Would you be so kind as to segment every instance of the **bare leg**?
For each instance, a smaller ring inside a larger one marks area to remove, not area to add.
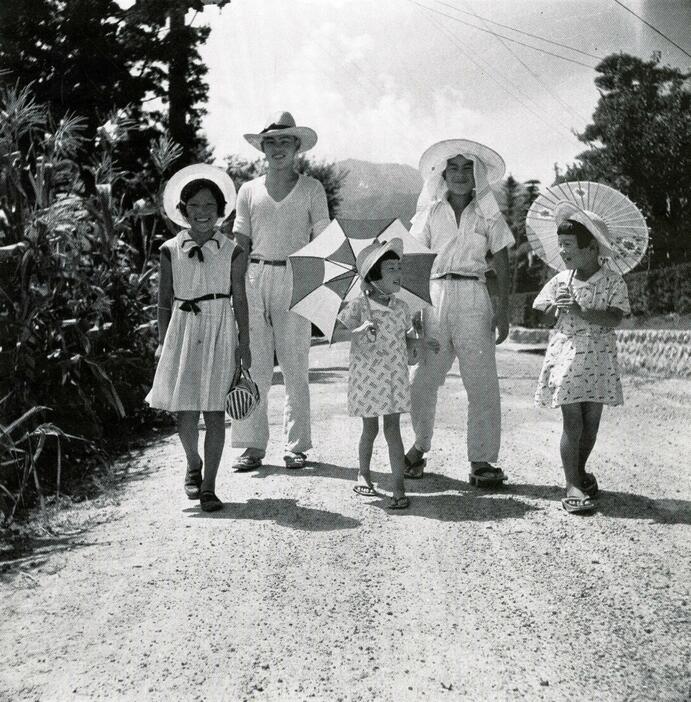
[[[585,496],[581,489],[581,477],[579,471],[579,447],[583,431],[583,422],[582,403],[574,403],[561,406],[563,418],[563,430],[560,443],[560,451],[566,482],[566,496],[581,497]]]
[[[179,437],[186,455],[187,463],[188,467],[195,469],[199,466],[201,459],[198,450],[198,438],[199,432],[198,427],[199,415],[199,411],[181,411],[176,414],[178,433]]]
[[[400,432],[400,414],[384,415],[384,434],[387,442],[390,462],[393,480],[393,496],[395,500],[405,496],[404,470],[405,470],[403,441]]]
[[[586,477],[585,467],[590,454],[596,442],[603,407],[602,403],[592,402],[581,403],[582,408],[583,428],[579,444],[578,465],[578,469],[581,480]]]
[[[359,442],[359,462],[358,483],[373,488],[370,472],[370,466],[373,449],[373,444],[379,429],[378,417],[362,417],[363,424],[361,436]]]
[[[206,428],[206,433],[204,445],[204,459],[205,467],[201,490],[214,492],[216,477],[224,447],[225,435],[225,417],[224,412],[215,411],[213,412],[204,412],[204,417]]]

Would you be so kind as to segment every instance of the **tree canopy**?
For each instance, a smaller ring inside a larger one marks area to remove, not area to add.
[[[559,181],[590,180],[606,183],[623,192],[641,208],[651,229],[650,261],[654,267],[668,265],[689,259],[688,240],[691,217],[689,197],[691,190],[691,93],[688,75],[675,68],[660,65],[659,54],[646,61],[623,53],[607,56],[597,67],[598,75],[594,82],[601,94],[590,124],[578,136],[589,148],[577,156],[578,163],[569,167]]]

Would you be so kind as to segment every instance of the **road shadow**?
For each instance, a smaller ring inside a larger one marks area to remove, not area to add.
[[[347,372],[347,368],[333,367],[335,368],[311,368],[309,371],[309,383],[314,384],[322,384],[338,382],[345,382],[348,376],[344,376],[344,372]],[[275,369],[272,376],[272,386],[280,385],[284,385],[284,378],[281,370]]]
[[[226,519],[237,520],[271,521],[278,525],[305,531],[330,531],[356,528],[362,524],[359,520],[326,510],[317,509],[298,505],[296,499],[281,498],[275,499],[268,498],[264,499],[250,499],[244,503],[224,503],[224,509],[210,513],[202,512],[199,506],[182,510],[189,518],[196,519],[222,520]]]
[[[691,525],[691,501],[686,500],[661,498],[655,499],[639,494],[615,491],[601,490],[596,502],[597,508],[597,513],[613,518],[640,519],[650,520],[656,523],[677,524]],[[564,488],[552,485],[545,485],[523,484],[509,484],[504,490],[512,495],[556,501],[560,501],[564,496]]]

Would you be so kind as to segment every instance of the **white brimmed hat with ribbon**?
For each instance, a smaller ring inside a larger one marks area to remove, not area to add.
[[[226,201],[225,214],[217,219],[217,225],[223,222],[232,212],[235,206],[236,198],[236,192],[232,179],[223,169],[207,164],[194,164],[183,168],[172,176],[166,184],[163,194],[163,208],[166,216],[175,223],[183,227],[188,227],[189,223],[178,208],[182,189],[191,182],[197,180],[208,180],[216,184],[221,191]]]
[[[300,145],[298,149],[298,153],[309,150],[314,147],[318,139],[316,132],[311,128],[303,126],[297,126],[295,120],[290,112],[285,111],[272,114],[268,119],[263,129],[258,133],[248,133],[243,135],[246,140],[255,148],[262,151],[262,140],[271,136],[282,136],[286,135],[298,138]]]
[[[394,237],[384,243],[378,240],[362,249],[358,255],[356,261],[356,269],[363,281],[374,265],[388,252],[392,251],[398,255],[400,260],[403,256],[403,240],[398,237]]]

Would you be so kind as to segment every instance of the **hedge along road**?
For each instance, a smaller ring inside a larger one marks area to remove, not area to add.
[[[364,499],[353,494],[359,420],[345,416],[347,345],[312,349],[315,464],[300,472],[283,469],[277,443],[283,390],[278,373],[271,397],[272,443],[266,468],[251,474],[232,474],[230,449],[224,456],[218,492],[227,501],[224,511],[206,516],[182,495],[183,454],[174,436],[152,444],[132,465],[133,476],[104,512],[106,520],[24,577],[15,573],[2,580],[0,698],[11,700],[466,700],[683,700],[691,694],[689,635],[691,568],[691,488],[688,469],[691,381],[625,378],[626,407],[606,410],[591,465],[605,491],[597,514],[588,518],[564,514],[560,506],[559,412],[532,408],[532,397],[541,357],[502,350],[498,353],[503,403],[503,465],[510,476],[509,486],[497,493],[480,492],[468,486],[464,446],[465,399],[459,377],[453,371],[440,394],[437,430],[427,478],[407,484],[413,502],[409,512],[388,513],[385,498]],[[389,475],[385,442],[379,434],[373,463],[376,482],[387,488]],[[407,445],[411,435],[407,417],[403,427]]]

